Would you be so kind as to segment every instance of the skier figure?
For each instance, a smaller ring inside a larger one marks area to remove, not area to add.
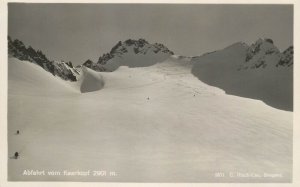
[[[19,130],[17,130],[17,134],[19,134]]]
[[[17,153],[16,151],[14,155],[15,159],[18,159],[19,155],[18,151]]]
[[[149,97],[146,99],[149,100]]]

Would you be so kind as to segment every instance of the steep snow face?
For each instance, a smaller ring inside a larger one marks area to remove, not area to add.
[[[119,66],[138,67],[144,67],[152,65],[162,61],[166,59],[174,53],[162,44],[157,43],[151,44],[147,42],[147,41],[143,39],[135,40],[130,39],[123,42],[119,42],[113,47],[109,53],[107,53],[100,57],[97,63],[95,63],[89,60],[84,63],[83,65],[92,69],[96,71],[112,71],[116,70]]]
[[[44,55],[42,51],[38,50],[37,51],[30,46],[27,49],[25,45],[24,45],[22,41],[16,39],[16,40],[12,41],[10,37],[8,37],[8,53],[9,57],[14,57],[20,60],[29,61],[38,65],[55,76],[57,76],[65,80],[74,81],[78,80],[75,78],[79,75],[77,69],[73,68],[73,66],[71,62],[56,61],[51,61]]]
[[[82,67],[82,76],[80,80],[79,79],[80,85],[80,91],[83,93],[87,92],[91,92],[99,90],[103,88],[105,83],[104,82],[103,77],[99,74],[98,74],[92,70],[88,68],[84,67]]]
[[[219,87],[224,90],[229,94],[261,100],[270,106],[289,111],[293,110],[293,47],[288,48],[285,52],[281,53],[279,51],[274,45],[272,40],[268,39],[264,40],[260,39],[251,46],[240,43],[235,44],[222,50],[196,57],[191,60],[195,63],[191,72],[202,81],[210,85]]]

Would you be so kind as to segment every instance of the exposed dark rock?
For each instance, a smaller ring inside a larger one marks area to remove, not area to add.
[[[281,66],[285,66],[290,67],[288,66],[293,66],[293,56],[294,52],[293,50],[293,46],[288,47],[282,54],[282,57],[281,57],[279,62],[276,65],[277,67]]]
[[[40,50],[36,50],[32,47],[30,46],[26,47],[23,42],[17,39],[13,40],[9,37],[8,38],[8,55],[16,58],[20,60],[24,60],[29,61],[38,65],[55,76],[56,75],[65,80],[76,81],[76,77],[70,69],[66,68],[67,65],[69,68],[73,68],[73,66],[71,62],[64,63],[64,62],[58,63],[54,63],[54,62],[49,60],[44,53]]]
[[[90,68],[92,65],[93,63],[94,62],[89,59],[83,63],[83,65]]]
[[[168,55],[172,55],[175,54],[162,44],[157,43],[153,44],[151,44],[144,39],[132,40],[134,39],[129,39],[125,41],[124,42],[120,41],[111,49],[109,53],[106,53],[99,57],[98,61],[96,63],[91,61],[86,61],[83,65],[92,69],[96,71],[113,71],[118,68],[121,64],[126,65],[131,67],[148,66],[153,64],[156,62],[151,62],[148,60],[144,65],[142,61],[141,60],[140,65],[135,64],[131,66],[128,64],[122,64],[122,60],[119,59],[121,59],[131,50],[133,50],[133,53],[138,56],[139,55],[145,55],[152,52],[152,53],[157,54],[159,53]],[[154,55],[154,57],[153,61],[158,61],[156,60]],[[117,62],[113,59],[118,59]]]

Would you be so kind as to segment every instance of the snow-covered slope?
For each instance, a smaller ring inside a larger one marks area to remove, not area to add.
[[[156,64],[156,63],[161,62],[168,58],[170,56],[174,53],[162,44],[157,43],[151,44],[143,39],[135,40],[129,39],[123,42],[119,42],[112,48],[110,52],[103,55],[99,57],[99,59],[97,63],[90,61],[92,60],[87,60],[83,65],[92,69],[96,71],[112,71],[116,70],[119,66],[138,67],[144,67]]]
[[[34,64],[9,58],[8,86],[8,153],[10,158],[17,150],[20,154],[19,159],[8,159],[8,180],[13,181],[96,181],[142,182],[290,182],[292,178],[292,113],[273,108],[260,101],[223,94],[224,90],[206,85],[191,74],[192,63],[189,58],[173,56],[162,62],[149,67],[131,68],[122,66],[114,72],[96,72],[89,69],[78,78],[90,84],[105,81],[104,87],[98,91],[80,93],[80,81],[74,82],[64,81],[53,76]],[[107,176],[63,176],[63,170],[74,171],[107,171]],[[22,173],[27,169],[51,171],[60,171],[62,175],[50,176],[26,176]],[[262,177],[228,177],[229,172],[247,174],[247,173],[260,175]],[[264,173],[279,174],[282,177],[263,177]],[[226,177],[215,177],[215,172],[225,172]],[[231,47],[244,51],[239,44]],[[109,176],[110,171],[116,171],[116,176]],[[20,135],[15,134],[16,130],[20,130]],[[239,58],[239,54],[234,57]]]
[[[32,95],[32,96],[36,95],[40,96],[41,95],[64,95],[73,92],[79,92],[72,88],[72,87],[69,83],[59,78],[54,76],[39,66],[35,64],[28,61],[22,61],[18,59],[14,58],[8,58],[8,73],[9,77],[8,86],[8,93],[19,95]]]
[[[224,90],[229,94],[250,98],[262,100],[269,105],[276,108],[292,111],[293,109],[293,48],[291,47],[282,53],[274,46],[273,41],[269,39],[260,39],[250,46],[243,43],[236,43],[224,49],[198,57],[194,57],[192,61],[195,63],[191,72],[202,81],[210,85],[219,87]]]

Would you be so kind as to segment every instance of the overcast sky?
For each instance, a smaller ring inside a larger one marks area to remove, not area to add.
[[[13,39],[17,38],[36,49],[40,49],[52,60],[59,60],[72,61],[75,65],[80,64],[89,59],[96,61],[102,53],[107,53],[120,40],[144,38],[151,43],[157,42],[165,44],[169,49],[180,55],[197,55],[223,48],[233,43],[241,41],[250,44],[254,42],[260,37],[272,38],[276,46],[283,50],[293,43],[293,7],[290,5],[205,5],[145,4],[42,4],[33,4],[15,3],[9,4],[8,33]]]

